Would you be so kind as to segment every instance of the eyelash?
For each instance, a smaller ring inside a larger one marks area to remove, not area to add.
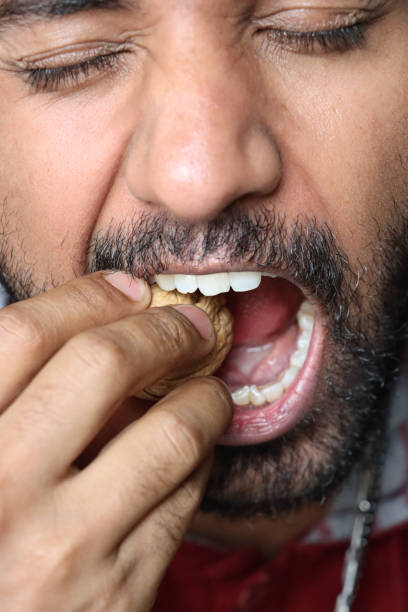
[[[365,29],[369,25],[367,21],[347,26],[343,26],[338,28],[318,31],[302,32],[272,29],[266,30],[270,42],[281,45],[292,46],[291,50],[300,53],[311,53],[318,51],[325,53],[334,52],[345,52],[363,45],[365,41]]]
[[[28,85],[34,90],[40,92],[53,92],[58,91],[62,88],[74,87],[78,86],[84,81],[93,73],[108,72],[118,67],[122,55],[129,51],[123,51],[96,56],[81,62],[71,65],[48,68],[28,68],[24,71]]]
[[[363,45],[365,41],[365,34],[364,30],[368,23],[360,23],[349,26],[344,26],[339,28],[319,31],[299,32],[284,30],[262,29],[262,32],[266,32],[271,42],[286,45],[293,45],[293,51],[304,53],[312,53],[318,50],[325,53],[334,52],[344,52]],[[28,68],[24,71],[28,85],[36,92],[55,92],[63,88],[76,87],[88,79],[91,73],[107,72],[117,68],[122,55],[129,51],[121,51],[97,56],[75,64],[64,66],[48,68]]]

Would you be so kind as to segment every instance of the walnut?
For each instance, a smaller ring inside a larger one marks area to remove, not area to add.
[[[154,285],[152,289],[152,301],[150,307],[156,307],[181,304],[192,304],[204,310],[212,321],[216,335],[216,343],[214,349],[200,365],[198,370],[191,370],[180,378],[172,379],[163,379],[157,382],[136,396],[145,399],[156,399],[162,397],[187,380],[194,377],[211,375],[219,368],[230,350],[232,345],[232,336],[233,318],[226,306],[226,298],[223,293],[213,297],[204,296],[198,291],[193,294],[182,294],[175,290],[167,292]]]

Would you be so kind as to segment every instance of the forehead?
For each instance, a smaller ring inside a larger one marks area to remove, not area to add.
[[[32,0],[0,0],[0,18],[4,19],[31,16],[42,16],[47,17],[68,15],[80,12],[99,9],[110,10],[127,8],[132,9],[142,8],[146,11],[158,2],[156,0]],[[215,0],[219,6],[232,4],[237,7],[259,5],[266,5],[272,9],[280,6],[284,8],[292,4],[291,0]],[[169,4],[176,4],[183,8],[191,8],[195,6],[211,4],[213,0],[160,0],[160,4],[164,1]],[[367,7],[380,2],[378,0],[337,0],[336,4],[344,7],[355,5]],[[302,7],[312,6],[327,7],[334,4],[332,0],[306,0],[302,2]],[[300,6],[295,2],[296,8]]]
[[[40,0],[39,2],[35,0],[0,0],[0,18],[7,18],[35,15],[38,16],[59,16],[68,15],[80,11],[100,9],[107,9],[121,8],[125,4],[125,0]],[[136,4],[135,0],[132,3],[128,2],[127,5]]]

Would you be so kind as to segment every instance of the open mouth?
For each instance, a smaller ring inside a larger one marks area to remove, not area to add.
[[[319,311],[305,296],[299,287],[284,278],[258,272],[224,272],[215,274],[199,275],[170,274],[154,276],[154,280],[163,290],[170,291],[176,289],[182,293],[193,293],[198,290],[206,296],[227,293],[227,305],[234,316],[233,347],[221,367],[215,374],[225,382],[230,390],[235,407],[232,424],[218,443],[226,445],[248,445],[259,444],[277,437],[291,429],[307,412],[310,407],[316,385],[323,353],[324,335],[323,318]]]

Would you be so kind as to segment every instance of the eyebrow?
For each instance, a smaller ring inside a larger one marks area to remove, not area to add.
[[[45,19],[49,19],[66,16],[88,11],[101,9],[108,10],[118,10],[128,7],[129,3],[124,0],[29,0],[0,0],[0,31],[9,25],[26,25],[33,20],[41,18]]]

